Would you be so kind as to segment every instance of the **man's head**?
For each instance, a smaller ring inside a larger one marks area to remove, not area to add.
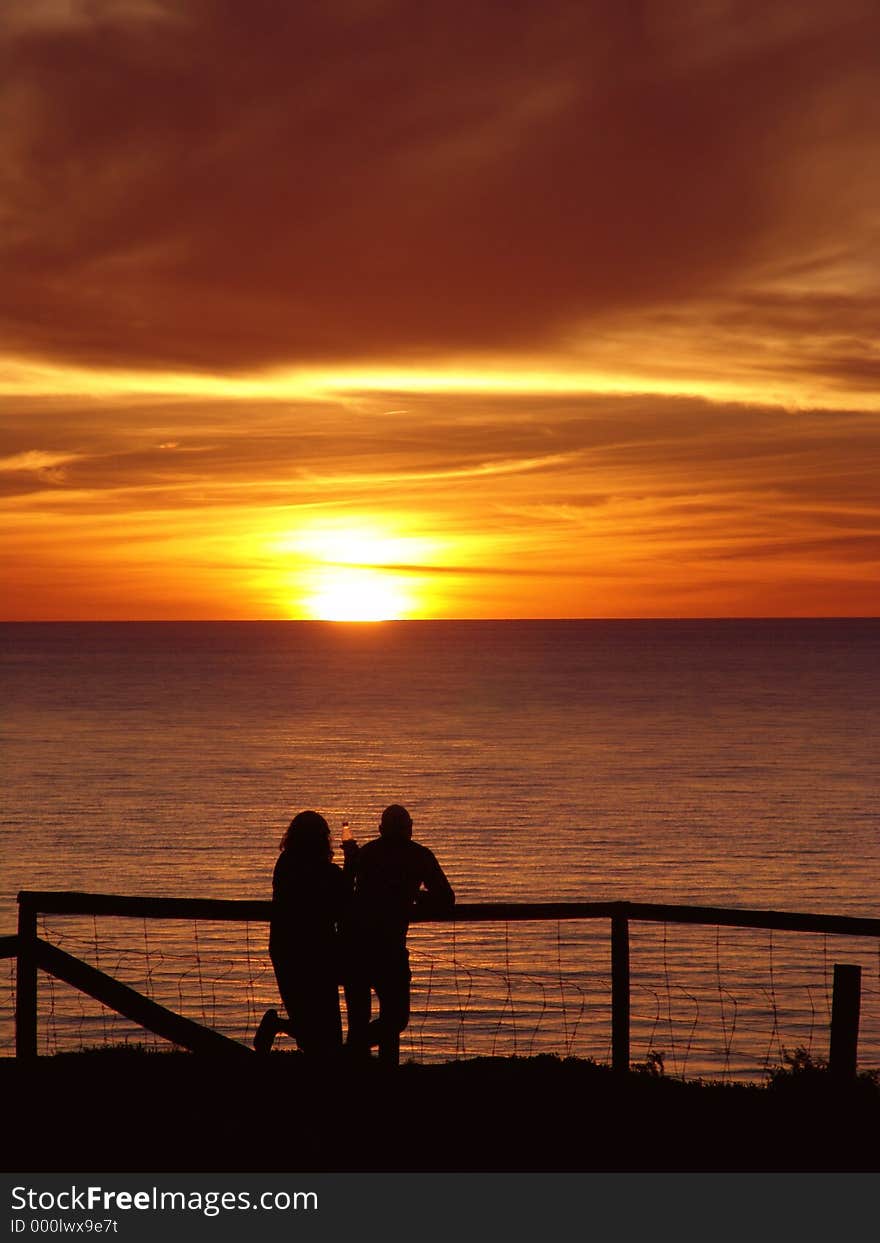
[[[412,818],[405,807],[395,804],[386,808],[382,814],[379,829],[380,835],[383,839],[391,841],[408,841],[412,839]]]

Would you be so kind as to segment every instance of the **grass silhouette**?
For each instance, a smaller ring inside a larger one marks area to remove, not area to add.
[[[868,1073],[843,1084],[797,1050],[760,1085],[681,1080],[666,1075],[659,1055],[622,1078],[591,1060],[548,1056],[476,1059],[429,1065],[409,1063],[392,1070],[377,1064],[317,1068],[295,1052],[237,1062],[125,1046],[54,1056],[23,1066],[10,1059],[0,1065],[0,1088],[14,1125],[6,1128],[7,1170],[134,1172],[153,1169],[189,1171],[632,1171],[877,1171],[880,1167],[880,1076]]]

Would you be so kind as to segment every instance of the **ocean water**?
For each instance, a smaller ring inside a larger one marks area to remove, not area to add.
[[[209,897],[267,897],[279,838],[293,812],[314,806],[338,829],[345,817],[361,841],[373,835],[383,806],[402,801],[413,813],[416,837],[435,850],[462,902],[622,900],[880,916],[880,764],[877,743],[880,690],[880,622],[799,620],[682,622],[420,622],[350,625],[313,623],[7,624],[1,627],[3,785],[0,934],[15,931],[17,891],[47,889]],[[880,1066],[880,953],[876,940],[669,925],[633,925],[633,1056],[662,1051],[668,1072],[754,1076],[799,1044],[826,1055],[831,968],[839,960],[863,965],[862,1062]],[[606,1058],[609,1047],[608,923],[564,923],[425,926],[413,929],[414,1013],[403,1055],[426,1058],[548,1051]],[[44,935],[170,1005],[247,1041],[264,1006],[277,1003],[262,925],[45,917]],[[40,1051],[104,1041],[144,1039],[142,1033],[65,986],[40,977]],[[6,1017],[0,1044],[11,1053],[12,967],[7,960]]]

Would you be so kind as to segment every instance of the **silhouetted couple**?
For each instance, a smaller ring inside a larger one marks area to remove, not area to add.
[[[314,811],[303,811],[293,819],[283,839],[273,878],[273,899],[269,949],[287,1019],[270,1010],[263,1016],[253,1043],[258,1052],[268,1051],[278,1030],[290,1032],[303,1052],[316,1057],[332,1057],[343,1048],[338,984],[344,987],[348,1020],[346,1044],[353,1058],[369,1058],[371,1046],[378,1046],[381,1060],[397,1063],[400,1034],[409,1023],[411,975],[406,940],[411,915],[416,908],[440,914],[454,905],[454,892],[431,850],[412,840],[412,820],[406,808],[394,804],[383,811],[378,838],[360,847],[354,840],[343,841],[344,867],[334,865],[330,831],[325,819]],[[373,991],[378,999],[378,1017],[371,1021]]]

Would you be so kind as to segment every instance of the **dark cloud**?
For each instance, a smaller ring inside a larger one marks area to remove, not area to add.
[[[292,361],[418,357],[438,351],[534,349],[647,307],[702,299],[848,236],[862,243],[864,213],[877,188],[868,149],[876,126],[875,58],[880,18],[876,5],[855,0],[675,5],[554,0],[522,4],[386,0],[276,0],[50,4],[9,5],[3,49],[3,340],[8,350],[107,365],[233,368]]]
[[[769,540],[750,544],[744,543],[728,548],[718,548],[704,553],[705,559],[756,561],[770,559],[782,559],[805,558],[813,562],[834,563],[851,562],[864,565],[876,564],[880,568],[880,528],[871,533],[847,536],[826,536],[809,539]]]
[[[870,341],[880,335],[880,296],[874,294],[859,294],[825,293],[802,290],[796,294],[775,292],[753,293],[748,296],[739,294],[713,316],[715,322],[721,326],[750,329],[756,325],[786,335],[814,334],[819,328],[826,336],[830,325],[837,335]]]
[[[875,394],[880,386],[880,356],[875,347],[866,344],[865,353],[860,355],[834,356],[810,362],[810,370],[824,376],[834,376],[844,380],[849,388],[860,387]],[[866,352],[871,349],[870,357]]]

